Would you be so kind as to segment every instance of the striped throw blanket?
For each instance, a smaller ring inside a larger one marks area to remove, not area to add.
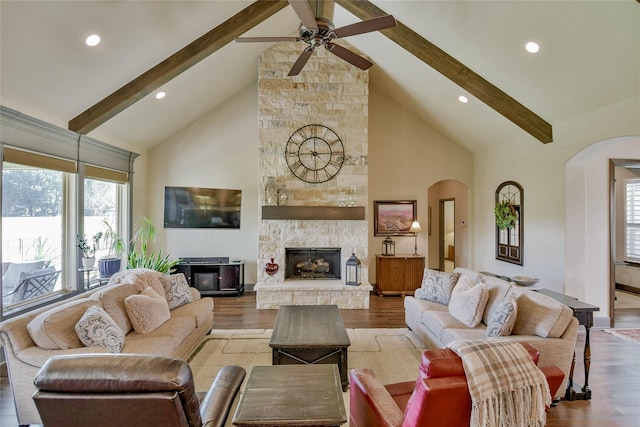
[[[470,426],[485,427],[544,426],[546,422],[546,408],[552,403],[548,384],[544,375],[536,366],[523,346],[516,342],[495,340],[461,340],[450,343],[449,347],[461,357],[467,380],[472,403],[471,419]]]

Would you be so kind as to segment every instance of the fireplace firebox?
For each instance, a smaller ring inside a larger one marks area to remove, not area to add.
[[[341,248],[285,248],[285,280],[324,280],[334,280],[341,279]]]

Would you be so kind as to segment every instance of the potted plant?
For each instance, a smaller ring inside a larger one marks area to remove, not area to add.
[[[83,268],[88,269],[93,268],[95,261],[95,254],[98,243],[102,236],[102,232],[98,232],[92,236],[92,241],[90,244],[85,235],[76,234],[78,245],[77,243],[77,247],[81,250],[83,255],[82,260]]]
[[[128,268],[146,268],[155,270],[165,274],[168,274],[175,270],[172,268],[179,263],[180,259],[175,259],[169,254],[165,254],[162,248],[155,250],[150,249],[149,244],[155,241],[156,237],[156,228],[148,218],[144,217],[143,224],[138,226],[130,243],[128,257]]]
[[[101,278],[110,277],[121,269],[121,258],[126,246],[123,238],[119,236],[110,223],[109,223],[106,218],[102,220],[106,229],[102,234],[102,238],[104,238],[105,245],[108,250],[107,255],[102,257],[98,260],[98,266]]]

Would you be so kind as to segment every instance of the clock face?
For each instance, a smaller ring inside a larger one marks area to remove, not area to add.
[[[287,143],[285,155],[288,166],[292,173],[301,180],[310,183],[320,183],[328,181],[337,175],[344,162],[344,148],[341,140],[335,132],[326,126],[315,124],[310,124],[300,128],[291,135]]]

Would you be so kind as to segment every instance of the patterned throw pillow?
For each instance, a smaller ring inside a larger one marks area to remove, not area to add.
[[[149,286],[138,295],[132,295],[125,298],[125,306],[127,313],[135,331],[142,334],[148,333],[154,330],[170,319],[170,311],[165,297],[160,295]]]
[[[101,347],[106,349],[113,353],[120,353],[125,341],[125,334],[118,326],[114,320],[98,305],[90,306],[75,326],[75,330],[81,342],[88,347]]]
[[[168,280],[163,283],[165,293],[169,308],[171,310],[185,304],[193,302],[193,295],[183,273],[179,273],[177,274],[168,276]]]
[[[507,336],[511,334],[517,318],[517,298],[514,292],[509,292],[491,315],[487,325],[487,337]]]
[[[425,268],[421,287],[415,291],[415,297],[422,299],[427,300],[446,305],[449,303],[452,292],[459,278],[459,273],[450,273],[442,272]]]
[[[464,324],[472,328],[477,326],[481,321],[488,299],[489,293],[484,282],[480,281],[475,285],[467,276],[462,276],[453,290],[449,304],[449,313]]]

